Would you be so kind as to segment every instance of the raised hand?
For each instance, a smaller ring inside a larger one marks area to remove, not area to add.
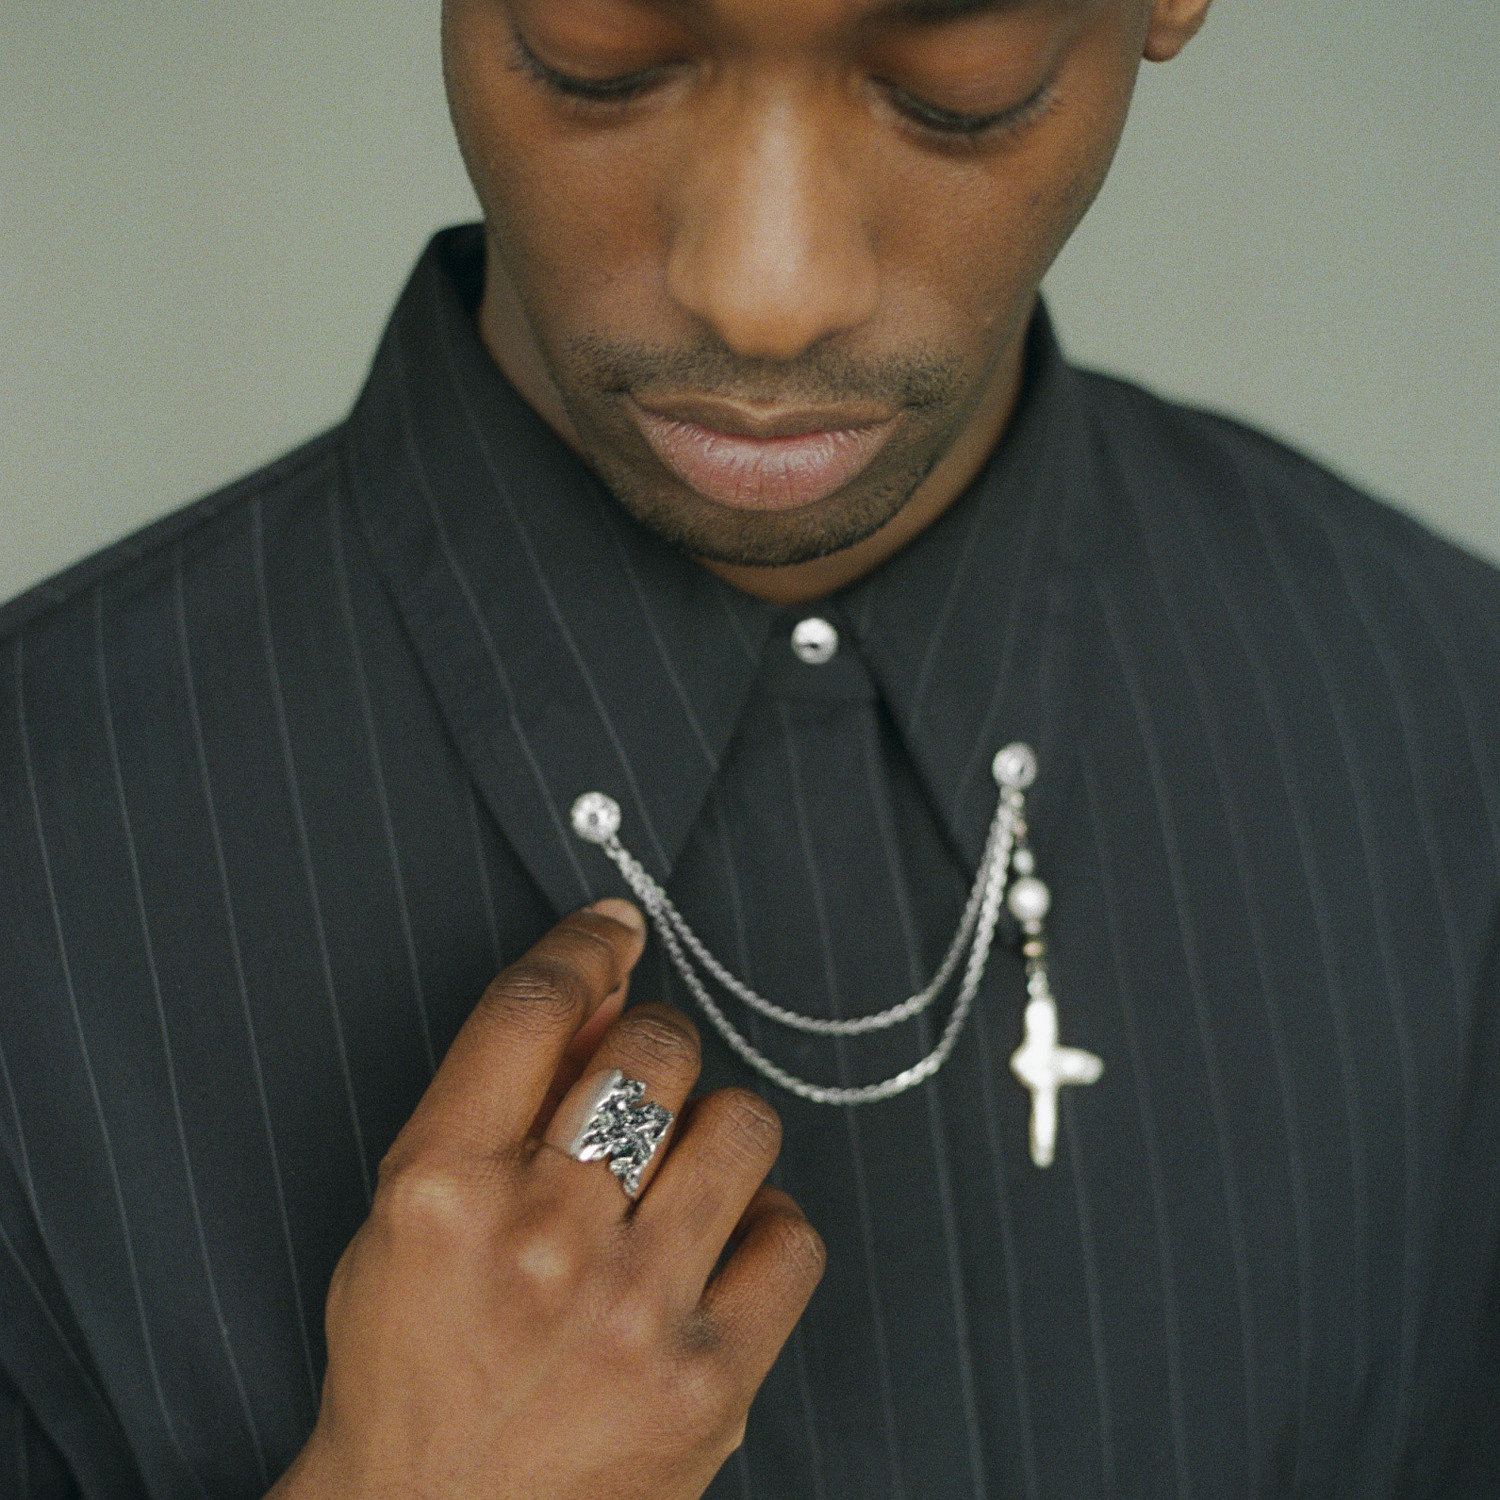
[[[608,900],[564,920],[488,988],[382,1165],[373,1211],[336,1268],[327,1305],[329,1365],[314,1435],[272,1494],[280,1500],[326,1497],[524,1500],[686,1500],[699,1496],[742,1436],[750,1403],[822,1273],[823,1244],[789,1196],[763,1183],[779,1147],[780,1123],[767,1104],[741,1089],[720,1090],[683,1107],[700,1067],[696,1031],[681,1013],[651,1004],[620,1014],[629,974],[644,945],[644,923],[626,903]],[[569,1154],[610,1071],[645,1083],[645,1098],[679,1114],[645,1167],[634,1203],[604,1161],[581,1162]]]

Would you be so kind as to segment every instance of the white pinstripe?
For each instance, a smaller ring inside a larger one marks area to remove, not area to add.
[[[987,767],[995,745],[1001,742],[998,732],[1000,714],[1009,689],[1021,622],[1026,608],[1025,587],[1017,587],[1009,606],[994,687],[972,749],[955,781],[949,802],[950,816],[956,817],[966,795],[981,767]],[[1033,570],[1033,560],[1043,524],[1046,507],[1039,502],[1033,504],[1015,575],[1018,579],[1029,577]]]
[[[1194,507],[1179,503],[1178,512],[1197,549],[1256,684],[1258,700],[1266,719],[1285,795],[1315,931],[1339,1069],[1340,1092],[1349,1140],[1352,1191],[1355,1201],[1355,1282],[1360,1291],[1354,1300],[1359,1309],[1359,1342],[1353,1363],[1357,1372],[1369,1354],[1370,1334],[1367,1291],[1369,1280],[1367,1245],[1369,1218],[1368,1152],[1364,1136],[1348,1006],[1334,953],[1335,943],[1330,927],[1328,894],[1306,806],[1297,777],[1288,728],[1266,664],[1247,619],[1225,577],[1221,563],[1203,533],[1203,520]]]
[[[150,983],[181,1163],[205,1284],[218,1334],[263,1484],[268,1487],[271,1481],[263,1442],[254,1419],[225,1316],[208,1245],[183,1114],[177,1074],[142,881],[138,851],[124,785],[108,679],[103,626],[103,589],[93,592],[95,666],[106,745],[131,877],[131,883]]]
[[[365,664],[353,612],[339,510],[339,492],[329,489],[328,522],[335,578],[341,614],[351,652],[377,805],[396,894],[414,1004],[422,1036],[429,1077],[436,1073],[437,1062],[428,1010],[413,933],[412,920],[390,808],[385,776],[378,744]]]
[[[1078,1218],[1080,1249],[1083,1265],[1099,1427],[1100,1464],[1103,1494],[1112,1496],[1117,1490],[1110,1380],[1092,1214],[1085,1175],[1085,1163],[1080,1143],[1071,1091],[1064,1090],[1060,1100],[1061,1115]]]
[[[1480,725],[1475,706],[1475,694],[1454,643],[1450,629],[1414,576],[1405,558],[1396,557],[1394,566],[1414,607],[1421,616],[1438,647],[1459,703],[1474,770],[1490,829],[1493,849],[1500,855],[1500,787],[1493,770],[1497,760]]]
[[[1402,1306],[1397,1423],[1393,1427],[1393,1452],[1399,1453],[1405,1442],[1404,1423],[1410,1419],[1411,1387],[1415,1371],[1419,1300],[1415,1288],[1418,1255],[1417,1210],[1422,1196],[1418,1168],[1416,1073],[1406,1012],[1406,1000],[1395,957],[1393,929],[1389,914],[1389,898],[1375,849],[1373,800],[1360,764],[1348,711],[1334,685],[1336,678],[1324,644],[1314,630],[1292,580],[1294,576],[1264,512],[1264,505],[1241,473],[1242,487],[1294,624],[1315,665],[1331,715],[1349,781],[1371,901],[1375,937],[1398,1054],[1401,1079],[1404,1169]]]
[[[654,647],[706,765],[715,773],[718,768],[718,758],[708,740],[662,637],[647,595],[620,536],[617,523],[608,506],[602,504],[597,507],[604,528],[613,542],[617,556],[626,575]]]
[[[1088,804],[1108,937],[1127,1048],[1129,1055],[1151,1193],[1163,1316],[1163,1333],[1168,1370],[1168,1399],[1178,1500],[1190,1500],[1193,1493],[1188,1465],[1186,1423],[1176,1276],[1166,1190],[1148,1074],[1142,1057],[1135,1005],[1130,980],[1112,860],[1104,838],[1103,803],[1098,777],[1085,746],[1079,746],[1080,772]]]
[[[644,831],[655,849],[661,870],[665,871],[670,863],[618,732],[585,658],[567,622],[550,582],[537,557],[533,541],[525,526],[506,478],[494,456],[493,450],[475,413],[467,390],[457,375],[444,319],[434,316],[434,326],[448,365],[450,384],[493,481],[556,630],[574,664],[601,725],[615,753],[627,785],[641,815]]]
[[[529,771],[566,858],[578,882],[584,903],[593,900],[593,887],[585,873],[559,807],[521,723],[516,695],[492,632],[470,584],[466,572],[461,568],[418,448],[408,394],[409,381],[400,382],[400,402],[403,442],[450,573],[460,590],[507,704],[507,724],[521,749]],[[398,343],[392,341],[391,355],[398,368],[404,368],[404,357]]]
[[[968,527],[943,600],[933,621],[933,627],[913,686],[909,714],[910,734],[916,734],[940,646],[947,632],[955,606],[966,581],[973,552],[985,522],[989,519],[994,507],[975,505]]]
[[[360,1166],[366,1205],[373,1199],[372,1172],[359,1117],[342,1020],[302,802],[270,620],[269,600],[265,575],[263,518],[261,500],[257,495],[252,508],[252,552],[263,649],[269,676],[286,783],[307,887],[343,1086]]]
[[[935,1077],[923,1084],[935,1181],[944,1236],[944,1250],[954,1321],[954,1348],[969,1456],[971,1480],[976,1500],[984,1500],[988,1490],[983,1442],[977,1407],[966,1291],[963,1280],[942,1105]],[[871,810],[885,859],[887,876],[907,957],[908,983],[914,993],[924,982],[924,964],[916,934],[902,862],[897,848],[891,814],[878,771],[873,718],[868,712],[861,716],[862,755]],[[918,1048],[924,1056],[933,1046],[929,1017],[925,1012],[917,1016]]]
[[[109,1400],[84,1362],[73,1342],[64,1331],[55,1314],[3,1224],[0,1220],[0,1244],[16,1268],[58,1344],[93,1397],[103,1410],[112,1410]]]
[[[33,1212],[37,1214],[37,1201],[24,1130],[3,1043],[0,1043],[0,1079],[3,1083],[13,1122],[23,1188]]]
[[[212,841],[226,923],[226,931],[238,991],[284,1247],[312,1409],[316,1411],[319,1393],[285,1192],[281,1164],[273,1130],[262,1061],[251,1005],[223,844],[221,827],[209,768],[187,626],[183,558],[181,545],[174,549],[174,599],[180,657],[207,818]]]
[[[1327,539],[1347,596],[1380,664],[1397,715],[1424,852],[1445,933],[1455,1003],[1462,1018],[1470,983],[1452,898],[1452,886],[1443,869],[1431,812],[1432,795],[1418,747],[1417,715],[1388,639],[1378,629],[1369,607],[1363,576],[1356,585],[1356,572],[1350,568],[1347,539],[1323,516],[1318,523]]]
[[[897,1435],[897,1427],[891,1381],[888,1341],[881,1303],[881,1292],[857,1109],[845,1106],[840,1112],[844,1118],[851,1154],[851,1177],[856,1195],[876,1351],[877,1372],[893,1498],[901,1500],[905,1493]],[[778,704],[801,848],[820,940],[820,950],[827,997],[836,1018],[841,1012],[831,938],[815,854],[812,846],[795,740],[786,703]],[[837,1035],[833,1039],[838,1075],[841,1085],[848,1087],[847,1040]]]
[[[1229,1133],[1215,1035],[1208,1007],[1197,940],[1167,781],[1144,693],[1126,643],[1117,607],[1103,576],[1095,575],[1095,587],[1122,678],[1134,711],[1140,743],[1147,761],[1163,854],[1167,863],[1183,958],[1204,1064],[1215,1131],[1235,1279],[1243,1372],[1247,1461],[1260,1452],[1258,1369],[1243,1211]],[[1251,1497],[1258,1493],[1253,1463],[1246,1462]]]
[[[83,1025],[64,934],[41,812],[25,709],[24,672],[24,630],[16,635],[15,646],[18,721],[24,770],[63,978],[81,1059],[101,1139],[133,1295],[144,1356],[153,1393],[168,1441],[196,1491],[207,1499],[207,1491],[186,1457],[166,1402],[155,1357],[118,1166]]]
[[[749,948],[742,890],[734,860],[722,807],[716,790],[711,787],[707,801],[707,812],[713,823],[721,849],[721,869],[725,880],[734,930],[739,973],[753,984],[755,975]],[[793,1329],[782,1357],[790,1356],[794,1366],[806,1434],[812,1459],[811,1483],[814,1500],[825,1500],[826,1486],[823,1474],[822,1444],[817,1429],[816,1418],[800,1321]],[[762,1029],[759,1018],[752,1010],[747,1010],[744,1020],[751,1043],[763,1051]],[[779,1160],[771,1169],[770,1179],[775,1186],[783,1186]]]
[[[1292,1196],[1294,1246],[1297,1270],[1298,1396],[1297,1444],[1298,1468],[1294,1489],[1299,1485],[1311,1388],[1312,1304],[1308,1182],[1280,997],[1272,966],[1264,916],[1245,839],[1243,820],[1228,768],[1219,717],[1191,632],[1185,627],[1175,593],[1165,575],[1165,567],[1135,486],[1122,474],[1120,487],[1129,498],[1159,599],[1181,657],[1207,744],[1229,839],[1231,855],[1252,947],[1262,1009],[1266,1019],[1279,1096]]]
[[[465,774],[462,781],[465,806],[467,810],[472,836],[474,857],[493,960],[498,972],[503,963],[494,896],[483,845],[476,788]]]

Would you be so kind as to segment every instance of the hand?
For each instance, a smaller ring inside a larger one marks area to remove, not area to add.
[[[516,1500],[696,1500],[742,1437],[749,1404],[822,1275],[823,1245],[790,1197],[762,1183],[779,1149],[780,1125],[769,1106],[745,1090],[724,1089],[682,1106],[699,1073],[698,1039],[690,1021],[670,1008],[645,1004],[621,1016],[628,975],[644,946],[644,922],[626,902],[606,901],[564,920],[488,988],[382,1165],[372,1212],[337,1265],[327,1302],[328,1368],[316,1430],[272,1496]],[[635,1204],[603,1162],[581,1163],[566,1154],[601,1074],[615,1067],[646,1084],[646,1098],[682,1113],[655,1154]]]

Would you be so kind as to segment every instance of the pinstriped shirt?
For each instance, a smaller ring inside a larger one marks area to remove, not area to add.
[[[1029,811],[1032,845],[1055,899],[1048,935],[1065,1039],[1106,1059],[1098,1084],[1064,1091],[1057,1164],[1039,1171],[1027,1156],[1027,1097],[1010,1073],[1025,987],[1013,941],[998,947],[952,1060],[925,1086],[867,1109],[812,1106],[763,1084],[786,1125],[778,1174],[827,1239],[830,1269],[711,1492],[716,1500],[1500,1495],[1500,955],[1500,578],[1267,438],[1067,366],[1038,313],[1019,413],[973,488],[902,554],[834,598],[788,612],[740,595],[636,526],[497,374],[474,333],[481,242],[470,229],[443,234],[417,267],[349,421],[286,459],[29,593],[0,616],[0,1495],[258,1496],[294,1456],[312,1426],[322,1365],[321,1306],[334,1262],[368,1210],[374,1169],[487,980],[569,909],[623,888],[611,864],[568,829],[571,800],[600,789],[622,804],[622,836],[713,949],[761,992],[812,1015],[878,1011],[922,985],[956,925],[994,807],[989,759],[1008,740],[1030,741],[1042,766]],[[817,1082],[864,1083],[908,1066],[931,1045],[943,1011],[882,1033],[830,1040],[737,1020],[776,1061]],[[790,630],[814,612],[840,633],[831,661],[800,661]],[[653,943],[632,992],[692,1006]],[[704,1086],[758,1080],[709,1035]]]

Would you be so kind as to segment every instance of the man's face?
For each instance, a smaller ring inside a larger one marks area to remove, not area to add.
[[[1099,188],[1121,132],[1138,64],[1171,4],[1131,0],[644,0],[446,0],[444,60],[458,137],[488,223],[488,263],[481,329],[505,371],[639,519],[694,555],[733,565],[782,566],[837,552],[873,535],[969,452],[965,482],[1003,426],[1014,395],[1022,336],[1041,278]]]

